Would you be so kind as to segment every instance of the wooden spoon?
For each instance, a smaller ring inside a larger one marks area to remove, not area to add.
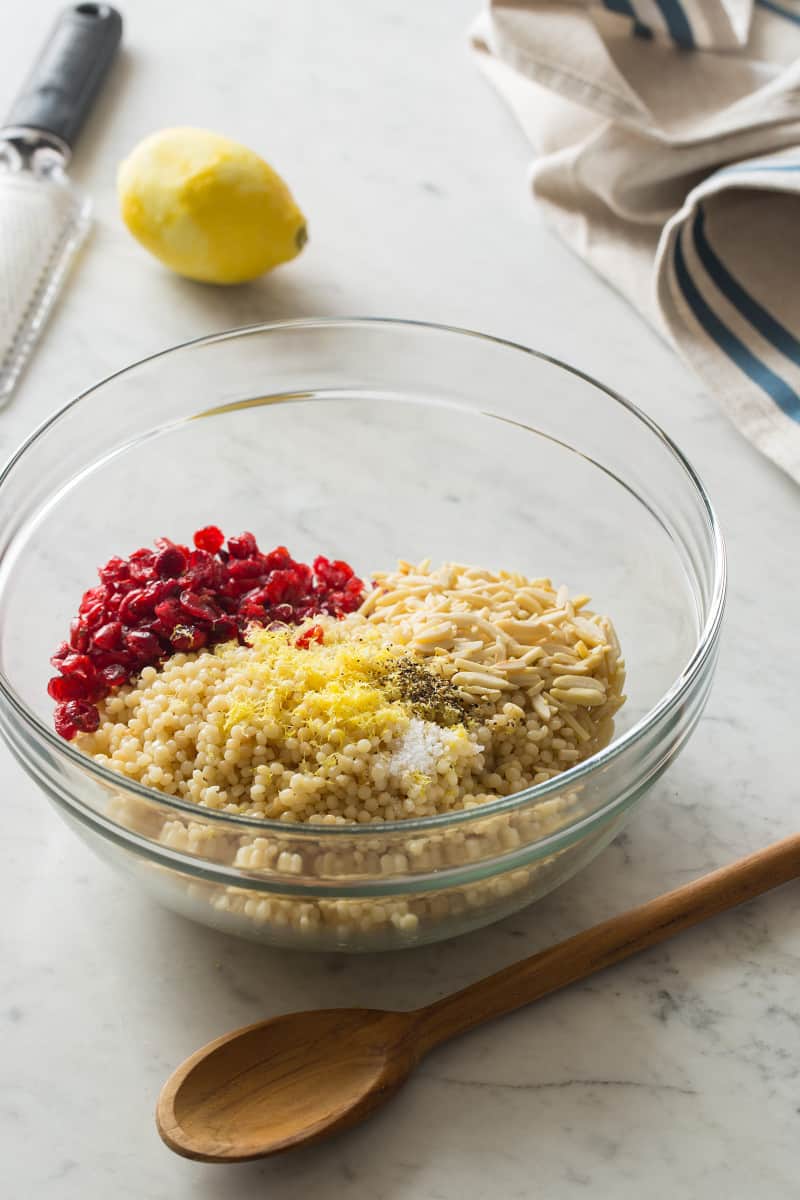
[[[170,1149],[189,1158],[212,1162],[234,1162],[258,1158],[317,1140],[361,1121],[396,1091],[427,1052],[440,1043],[591,974],[800,875],[800,835],[795,835],[594,927],[426,1007],[408,1012],[363,1009],[329,1009],[284,1015],[240,1029],[208,1044],[186,1060],[167,1081],[159,1097],[156,1116],[159,1133]]]

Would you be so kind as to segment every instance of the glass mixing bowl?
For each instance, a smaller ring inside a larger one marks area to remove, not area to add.
[[[582,373],[527,349],[479,334],[408,322],[354,319],[289,322],[238,330],[179,346],[125,369],[89,390],[44,425],[15,455],[0,478],[0,726],[14,754],[78,834],[98,853],[170,907],[211,926],[271,943],[314,949],[373,950],[435,941],[495,921],[551,890],[586,864],[607,844],[686,740],[699,718],[715,668],[724,597],[724,549],[714,514],[698,477],[671,441],[637,409]],[[50,660],[99,564],[164,534],[183,541],[210,522],[232,533],[251,528],[265,548],[281,542],[306,561],[319,552],[349,560],[361,575],[404,559],[457,560],[544,576],[591,595],[594,609],[613,616],[628,664],[628,701],[618,716],[615,739],[606,749],[549,782],[468,811],[390,824],[324,827],[261,821],[205,810],[140,786],[97,765],[55,734],[46,686]]]

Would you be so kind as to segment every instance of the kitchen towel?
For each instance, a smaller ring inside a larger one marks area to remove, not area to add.
[[[471,39],[479,64],[515,113],[538,153],[530,174],[532,192],[560,236],[667,336],[697,371],[746,437],[800,483],[800,0],[493,0],[472,29]]]

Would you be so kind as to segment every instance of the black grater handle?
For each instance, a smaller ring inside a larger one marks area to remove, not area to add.
[[[116,54],[122,32],[122,18],[117,10],[105,3],[80,3],[62,12],[7,117],[4,125],[36,130],[54,136],[71,149]]]

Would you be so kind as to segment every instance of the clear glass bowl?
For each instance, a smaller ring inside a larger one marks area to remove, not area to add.
[[[715,517],[699,479],[671,441],[636,408],[578,371],[519,346],[450,328],[380,320],[313,320],[247,328],[189,343],[129,367],[86,392],[41,428],[17,453],[0,478],[0,726],[15,756],[88,845],[170,907],[214,927],[273,943],[313,949],[374,950],[434,941],[495,921],[553,889],[598,854],[679,750],[698,721],[715,668],[725,589],[724,549]],[[182,541],[207,522],[233,532],[251,528],[264,546],[285,542],[302,559],[320,552],[349,559],[360,573],[427,556],[544,574],[590,596],[616,623],[628,667],[628,701],[619,716],[615,739],[605,750],[550,782],[474,810],[393,824],[336,827],[290,826],[216,813],[168,798],[104,770],[54,734],[46,688],[51,655],[100,563],[163,534]]]

